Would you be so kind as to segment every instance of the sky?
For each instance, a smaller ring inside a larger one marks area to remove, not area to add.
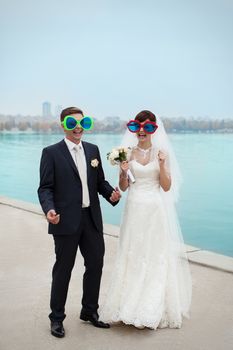
[[[84,113],[99,118],[106,116],[119,116],[123,118],[130,118],[143,109],[149,109],[160,116],[175,117],[183,116],[224,118],[233,117],[233,0],[227,0],[107,0],[42,0],[38,1],[24,0],[0,0],[0,114],[41,115],[43,101],[51,101],[53,112],[57,104],[64,107],[75,106],[83,109]]]

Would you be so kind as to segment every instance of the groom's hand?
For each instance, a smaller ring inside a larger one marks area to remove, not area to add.
[[[110,199],[111,202],[116,202],[120,200],[121,196],[121,194],[117,186],[114,191],[112,193]]]
[[[49,223],[54,224],[58,224],[60,220],[60,214],[57,214],[54,209],[50,209],[52,210],[49,210],[46,216],[47,219]]]

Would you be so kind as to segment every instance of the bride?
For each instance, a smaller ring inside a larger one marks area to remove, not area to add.
[[[141,328],[147,327],[152,329],[168,327],[173,328],[181,328],[183,315],[188,317],[191,299],[191,280],[187,258],[174,203],[178,199],[179,185],[181,177],[176,159],[161,121],[157,119],[153,113],[145,110],[138,113],[136,117],[127,124],[128,129],[123,141],[122,146],[131,146],[131,150],[128,155],[128,161],[122,162],[120,166],[120,172],[119,185],[122,191],[128,190],[128,194],[121,224],[118,250],[110,284],[106,299],[100,311],[100,319],[113,324],[120,321]],[[136,180],[132,183],[127,174],[129,168]]]

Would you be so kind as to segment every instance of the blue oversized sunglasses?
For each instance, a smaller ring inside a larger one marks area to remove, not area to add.
[[[67,115],[61,123],[63,125],[65,130],[72,130],[79,126],[83,129],[85,130],[89,130],[92,129],[93,125],[93,120],[92,118],[88,116],[84,116],[81,120],[78,120],[71,115]]]
[[[130,132],[135,133],[139,132],[142,127],[144,131],[144,132],[150,134],[154,133],[157,130],[158,126],[155,122],[151,121],[146,121],[143,123],[141,123],[137,120],[130,120],[127,124],[128,129]]]

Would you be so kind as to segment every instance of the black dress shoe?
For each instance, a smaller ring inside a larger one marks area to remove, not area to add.
[[[61,338],[65,336],[65,331],[63,325],[61,321],[51,321],[51,334],[56,337]]]
[[[106,328],[104,329],[110,328],[110,325],[108,323],[104,323],[104,322],[98,320],[99,316],[97,313],[93,313],[92,315],[88,315],[82,312],[81,311],[80,318],[81,320],[86,321],[90,321],[95,327],[102,328]]]

